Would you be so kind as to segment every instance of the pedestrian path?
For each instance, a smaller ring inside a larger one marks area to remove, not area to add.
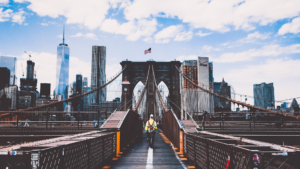
[[[144,134],[142,139],[136,142],[131,146],[124,150],[121,150],[123,155],[116,160],[114,162],[110,167],[112,169],[178,169],[187,168],[184,163],[182,163],[180,159],[170,145],[165,142],[159,132],[156,132],[155,140],[153,148],[149,148],[149,145]]]

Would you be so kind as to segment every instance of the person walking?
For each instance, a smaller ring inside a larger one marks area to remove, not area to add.
[[[145,131],[147,135],[147,140],[149,141],[149,145],[152,149],[153,148],[154,140],[155,140],[155,136],[157,129],[157,125],[155,121],[154,120],[153,113],[152,115],[151,113],[150,118],[147,122],[145,126]]]

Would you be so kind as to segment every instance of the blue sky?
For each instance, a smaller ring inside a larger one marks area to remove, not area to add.
[[[38,82],[51,82],[53,87],[55,83],[55,75],[56,49],[58,44],[62,42],[62,29],[64,24],[66,28],[66,42],[70,48],[70,83],[75,80],[75,75],[81,73],[90,80],[92,45],[103,45],[107,47],[107,78],[120,71],[119,62],[126,59],[134,61],[145,61],[149,59],[160,61],[194,59],[198,56],[207,56],[214,64],[214,77],[216,82],[221,81],[223,77],[228,83],[232,85],[237,93],[253,95],[253,84],[264,82],[268,83],[273,82],[275,87],[275,100],[281,100],[300,96],[299,86],[300,82],[300,0],[176,0],[69,0],[0,0],[0,55],[7,56],[14,56],[18,58],[18,79],[22,73],[21,62],[24,66],[28,57],[23,52],[28,51],[33,55],[32,60],[36,62]],[[143,55],[143,51],[152,47],[152,54]]]

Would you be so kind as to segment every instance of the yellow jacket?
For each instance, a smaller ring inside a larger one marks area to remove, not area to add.
[[[156,131],[157,130],[157,126],[155,121],[153,119],[149,119],[151,120],[148,120],[145,127],[145,131],[147,132],[151,132],[150,129],[150,124],[151,124],[152,124],[153,128],[153,131]],[[150,123],[149,125],[149,121]]]

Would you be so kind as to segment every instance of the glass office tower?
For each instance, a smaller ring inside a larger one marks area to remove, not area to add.
[[[63,36],[63,43],[59,44],[59,45],[57,48],[57,56],[56,75],[56,95],[61,95],[62,97],[61,99],[63,100],[68,98],[68,93],[69,75],[69,49],[68,45],[64,43],[64,33]]]
[[[260,83],[262,84],[255,84],[253,85],[254,101],[254,105],[258,107],[261,107],[267,109],[274,109],[275,107],[275,103],[274,88],[273,83],[268,83],[270,84],[264,83]]]
[[[10,85],[14,85],[15,84],[16,86],[17,82],[16,70],[16,66],[17,58],[16,57],[2,56],[0,56],[0,67],[7,67],[10,71]]]

